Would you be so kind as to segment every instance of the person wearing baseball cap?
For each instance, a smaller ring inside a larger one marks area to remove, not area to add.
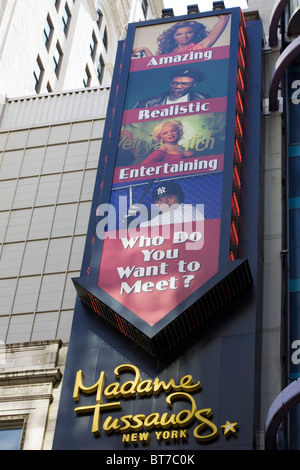
[[[179,184],[172,182],[167,182],[161,184],[155,188],[152,192],[151,202],[155,202],[158,206],[165,205],[169,207],[175,204],[179,204],[183,203],[184,199],[184,195],[181,187]]]
[[[154,217],[149,221],[144,222],[139,225],[142,227],[146,227],[156,225],[161,225],[173,223],[191,222],[197,220],[204,220],[204,213],[191,204],[184,204],[185,197],[182,188],[178,183],[172,182],[161,182],[152,192],[151,202],[155,204],[159,212],[159,214]]]

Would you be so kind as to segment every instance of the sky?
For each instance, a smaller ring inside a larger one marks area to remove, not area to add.
[[[199,9],[201,13],[212,10],[212,6],[213,0],[203,0],[199,1],[191,0],[164,0],[165,8],[173,8],[174,14],[176,16],[184,15],[187,14],[187,5],[198,4]],[[240,7],[244,9],[247,8],[247,0],[224,0],[225,8]]]

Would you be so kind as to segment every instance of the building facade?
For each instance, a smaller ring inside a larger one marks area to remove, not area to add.
[[[66,3],[49,1],[36,3],[13,2],[2,0],[1,5],[1,52],[0,57],[1,77],[1,200],[3,204],[1,212],[1,369],[3,373],[1,389],[1,435],[16,433],[22,449],[51,449],[56,419],[50,425],[51,430],[46,430],[46,424],[51,422],[49,411],[59,404],[54,397],[61,381],[61,355],[69,338],[73,315],[67,305],[73,310],[76,294],[71,280],[80,270],[93,190],[109,96],[109,88],[117,45],[128,21],[152,18],[161,14],[162,2],[105,2],[79,1]],[[61,47],[60,72],[56,74],[54,68],[55,49],[58,41]],[[45,386],[45,377],[38,370],[49,368],[58,370]],[[61,245],[55,261],[49,250],[52,243]],[[42,307],[43,290],[49,300],[56,298],[52,306]],[[16,387],[23,390],[19,399],[13,398],[19,394],[11,383],[12,377],[16,378]],[[19,311],[14,302],[21,294],[23,306]],[[86,66],[90,68],[89,82],[83,83]],[[40,404],[42,417],[39,425],[35,417]],[[35,70],[38,56],[42,65],[42,74]],[[100,59],[103,63],[104,77],[98,76]],[[13,367],[11,359],[15,351],[20,358]],[[53,289],[47,293],[42,286],[49,281]],[[25,274],[25,259],[34,264]],[[11,358],[5,344],[14,344]],[[3,449],[12,448],[3,438]],[[48,270],[50,277],[42,279]],[[33,23],[31,34],[26,33]],[[55,262],[61,259],[61,268]],[[21,44],[28,49],[25,54]],[[14,220],[18,227],[13,228]]]
[[[59,92],[70,90],[103,85],[110,85],[115,57],[117,41],[124,35],[127,22],[157,17],[161,10],[161,2],[127,2],[122,0],[117,2],[96,1],[50,1],[42,2],[37,5],[33,2],[26,2],[1,0],[0,9],[0,21],[1,33],[0,40],[1,60],[0,64],[2,77],[0,93],[11,98],[44,93]]]
[[[100,1],[36,2],[25,9],[23,2],[3,0],[0,5],[0,69],[1,73],[0,136],[0,341],[0,449],[52,449],[75,304],[78,300],[72,280],[80,275],[104,127],[107,113],[117,42],[125,37],[127,22],[160,18],[163,5],[159,2],[104,2]],[[297,165],[297,135],[291,122],[297,122],[298,88],[297,78],[298,34],[295,19],[298,11],[295,2],[250,1],[244,13],[246,24],[261,22],[263,31],[261,48],[262,64],[261,82],[262,86],[260,126],[260,211],[258,245],[263,261],[259,266],[260,299],[257,303],[257,329],[254,426],[249,431],[253,439],[253,449],[278,448],[298,448],[299,420],[296,413],[289,413],[297,399],[297,390],[292,392],[288,406],[280,408],[280,422],[276,421],[278,414],[273,411],[285,390],[292,384],[297,385],[298,345],[296,318],[297,306],[297,242],[292,233],[297,233],[297,177],[292,181]],[[112,334],[109,330],[98,342],[105,343],[105,355],[115,348],[124,362],[135,355],[130,346],[127,357],[116,348]],[[26,42],[22,36],[26,24],[36,24]],[[28,51],[14,46],[16,40],[23,42]],[[288,174],[287,151],[292,165]],[[285,53],[293,48],[293,53],[286,60]],[[293,103],[288,105],[288,89]],[[288,127],[291,141],[286,141]]]

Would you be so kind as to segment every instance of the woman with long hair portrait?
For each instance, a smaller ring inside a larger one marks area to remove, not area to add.
[[[177,53],[184,53],[209,48],[214,44],[223,32],[229,20],[229,15],[221,15],[212,30],[208,31],[206,27],[201,23],[196,21],[185,21],[176,23],[161,34],[157,39],[158,47],[156,55],[172,54]],[[143,51],[146,57],[152,57],[153,54],[148,47],[138,47],[133,50],[133,54],[137,54]]]

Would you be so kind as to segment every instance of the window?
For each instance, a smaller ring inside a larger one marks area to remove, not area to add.
[[[18,450],[22,449],[23,445],[23,440],[24,436],[23,433],[26,423],[26,418],[22,419],[23,418],[18,417],[18,419],[10,417],[2,417],[0,420],[0,450]]]
[[[103,43],[106,50],[107,50],[108,43],[107,30],[105,26],[103,37]]]
[[[148,6],[148,1],[146,0],[142,0],[142,4],[141,4],[143,12],[145,19],[147,18]]]
[[[57,11],[58,11],[60,6],[61,0],[54,0],[54,4]]]
[[[90,86],[91,78],[90,70],[89,70],[88,66],[86,66],[85,73],[85,78],[84,76],[83,83],[84,87],[88,87]]]
[[[93,60],[95,59],[96,50],[97,46],[97,39],[94,32],[93,31],[92,38],[90,45],[90,53]]]
[[[61,63],[63,55],[59,42],[57,42],[55,51],[53,57],[54,70],[57,76],[59,76],[58,75],[60,71]]]
[[[97,12],[97,18],[98,16],[97,23],[100,30],[100,28],[102,23],[103,17],[103,12],[102,14],[101,10],[98,9]]]
[[[97,74],[100,85],[101,84],[103,79],[105,65],[103,60],[102,56],[100,56],[98,65],[97,70]]]
[[[36,65],[34,70],[33,73],[35,81],[35,89],[37,93],[39,93],[41,86],[42,81],[44,73],[44,69],[43,65],[39,56],[38,56],[36,60]]]
[[[63,29],[66,35],[67,35],[69,28],[70,21],[71,17],[71,14],[67,3],[66,2],[65,7],[63,13],[62,19]]]
[[[0,430],[0,450],[19,450],[19,446],[22,432],[22,426],[21,428],[1,429]]]
[[[43,33],[44,37],[44,41],[45,45],[47,48],[49,50],[53,33],[53,25],[49,15],[48,15]]]

